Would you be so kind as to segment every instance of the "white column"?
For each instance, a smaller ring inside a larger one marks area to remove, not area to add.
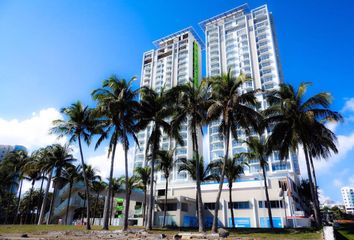
[[[253,224],[251,225],[254,225],[250,227],[254,227],[257,228],[259,227],[258,220],[258,206],[257,201],[254,197],[252,200],[251,198],[251,201],[253,205],[253,218],[254,216]]]

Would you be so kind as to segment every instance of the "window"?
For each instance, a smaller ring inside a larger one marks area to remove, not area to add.
[[[250,207],[250,203],[247,201],[243,201],[239,202],[233,202],[232,205],[233,209],[249,209]],[[230,202],[228,205],[228,206],[230,210]]]
[[[283,208],[283,203],[282,201],[274,200],[275,201],[270,201],[270,204],[271,208]],[[260,208],[267,208],[268,206],[267,202],[265,201],[258,201],[259,207]]]
[[[161,189],[159,190],[158,191],[158,196],[165,196],[165,189]]]
[[[216,206],[216,203],[204,203],[204,209],[209,210],[215,210]]]
[[[186,203],[181,203],[181,211],[188,212],[188,204]]]
[[[167,203],[166,206],[166,210],[169,211],[176,211],[177,209],[177,203]],[[164,204],[160,204],[159,207],[160,207],[163,212],[164,210],[164,206],[165,206]]]

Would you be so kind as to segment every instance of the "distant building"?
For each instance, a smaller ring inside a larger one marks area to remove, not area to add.
[[[343,202],[345,207],[346,213],[354,215],[354,188],[352,187],[342,187],[341,189],[342,199],[343,197]]]

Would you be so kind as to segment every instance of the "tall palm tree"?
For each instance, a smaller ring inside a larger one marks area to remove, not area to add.
[[[201,134],[203,124],[205,124],[207,116],[207,111],[209,103],[210,91],[207,82],[203,81],[199,84],[194,82],[191,78],[187,84],[177,86],[172,89],[177,99],[176,104],[176,113],[171,124],[179,126],[184,122],[188,122],[189,127],[192,137],[193,153],[194,151],[196,162],[196,184],[198,199],[198,210],[197,208],[198,215],[199,231],[202,232],[204,231],[203,215],[203,204],[202,200],[200,182],[201,184],[200,176],[199,172],[205,170],[200,168],[199,158],[198,133],[199,131]]]
[[[269,197],[268,187],[266,173],[268,165],[268,158],[271,153],[270,148],[264,139],[265,138],[251,137],[249,139],[244,142],[248,145],[247,146],[249,151],[245,153],[242,153],[243,158],[244,157],[249,161],[254,160],[258,160],[260,166],[262,170],[262,172],[265,190],[267,208],[268,210],[268,215],[270,223],[270,228],[274,228],[270,202]]]
[[[114,178],[111,180],[112,190],[111,194],[109,198],[111,199],[110,201],[110,205],[109,210],[110,208],[109,217],[109,221],[110,219],[109,225],[112,225],[112,218],[114,217],[113,214],[114,198],[116,193],[120,193],[122,191],[121,180],[118,178]]]
[[[228,182],[229,194],[229,208],[231,212],[232,223],[232,227],[235,228],[234,214],[233,205],[232,194],[233,182],[240,178],[243,173],[244,175],[244,170],[247,165],[248,167],[248,163],[242,159],[242,155],[240,154],[236,154],[231,158],[229,158],[223,162],[221,160],[218,165],[222,168],[222,164],[225,164],[225,176]]]
[[[97,101],[98,103],[97,109],[101,114],[104,131],[101,135],[96,145],[96,149],[105,138],[110,138],[109,145],[109,156],[112,151],[111,167],[109,179],[113,179],[113,171],[115,152],[118,141],[122,143],[125,154],[124,153],[125,165],[125,172],[126,182],[128,179],[128,162],[129,136],[138,144],[138,141],[136,136],[137,128],[136,124],[137,120],[137,113],[139,104],[137,98],[139,90],[132,90],[132,82],[137,78],[133,77],[129,82],[124,79],[119,79],[114,75],[103,82],[102,87],[92,92],[93,99]],[[123,230],[126,231],[128,227],[128,220],[127,216],[128,212],[125,212],[125,214]],[[103,230],[104,229],[108,230],[108,214],[105,214]],[[111,181],[109,181],[108,192],[108,197],[112,191]],[[108,213],[109,201],[103,210]],[[128,199],[128,195],[127,192],[125,198]]]
[[[175,149],[171,149],[169,150],[159,150],[157,153],[157,164],[156,168],[157,170],[162,172],[165,179],[165,193],[164,208],[163,227],[165,227],[165,223],[167,210],[167,201],[168,189],[168,185],[169,177],[174,166],[174,157]]]
[[[124,201],[127,201],[124,207],[128,209],[124,212],[128,214],[128,215],[124,217],[127,219],[129,218],[129,213],[130,201],[130,197],[133,190],[136,189],[140,188],[141,184],[141,182],[139,178],[137,176],[133,175],[134,176],[128,177],[128,181],[126,181],[126,177],[124,176],[120,177],[119,180],[120,184],[125,187],[124,188],[125,192],[127,192],[128,197],[129,198]]]
[[[170,122],[169,124],[168,118],[171,117],[174,112],[174,109],[170,107],[173,103],[173,97],[171,97],[170,91],[165,92],[163,87],[159,93],[150,88],[145,87],[141,89],[141,96],[139,116],[139,128],[144,129],[149,125],[151,130],[147,143],[146,154],[147,157],[151,158],[150,165],[151,163],[150,188],[149,200],[148,217],[146,227],[147,230],[151,230],[153,225],[152,219],[154,204],[154,193],[153,188],[154,182],[155,162],[160,145],[161,137],[163,132],[174,138],[178,144],[183,145],[183,141],[176,130],[176,128],[172,128]]]
[[[250,129],[258,130],[261,117],[261,115],[255,110],[258,104],[254,92],[243,92],[242,87],[244,82],[252,80],[248,76],[241,74],[236,78],[232,75],[231,70],[227,74],[223,74],[219,76],[213,77],[208,80],[212,90],[211,102],[207,112],[209,121],[221,120],[219,127],[219,134],[224,138],[225,152],[224,161],[228,159],[229,153],[230,138],[231,134],[236,141],[238,139],[237,131],[238,127],[250,132]],[[223,164],[217,196],[212,228],[212,232],[217,232],[219,203],[225,175],[225,168],[226,164]]]
[[[201,171],[199,171],[200,176],[199,178],[201,183],[209,181],[219,181],[220,178],[218,174],[215,170],[217,170],[218,166],[217,162],[211,162],[205,167],[203,157],[200,156],[199,162],[199,166]],[[192,159],[183,158],[177,159],[178,165],[178,173],[183,172],[181,171],[186,171],[193,180],[196,181],[197,176],[196,175],[196,160],[194,156]],[[199,209],[199,204],[198,197],[199,195],[196,191],[196,209]]]
[[[329,121],[342,121],[342,116],[337,112],[332,111],[329,109],[332,99],[330,93],[322,92],[309,97],[305,98],[306,89],[312,84],[308,83],[301,83],[296,91],[290,84],[281,84],[279,89],[269,92],[267,97],[270,107],[264,111],[267,123],[273,125],[274,127],[268,141],[269,145],[279,149],[280,155],[283,160],[288,157],[290,152],[297,152],[300,145],[303,147],[309,180],[315,219],[318,227],[321,223],[318,202],[312,176],[309,155],[311,150],[316,149],[320,149],[316,143],[319,138],[318,131],[319,127],[324,130],[327,128],[323,125]],[[333,143],[334,139],[327,139]],[[330,133],[330,129],[325,131]]]
[[[6,173],[7,176],[10,181],[8,185],[10,185],[14,183],[14,179],[17,177],[20,181],[18,197],[17,198],[17,204],[15,216],[13,224],[17,224],[18,215],[20,208],[20,202],[24,177],[24,166],[30,159],[27,152],[22,150],[19,151],[13,151],[7,154],[4,158],[1,163],[1,167],[7,169],[3,169],[4,173]]]
[[[83,105],[79,100],[77,102],[68,107],[61,109],[61,112],[65,115],[65,120],[59,119],[53,122],[54,126],[51,131],[51,133],[57,134],[61,137],[68,136],[69,138],[69,143],[73,143],[78,141],[81,159],[81,165],[84,170],[83,172],[85,185],[86,205],[87,218],[90,219],[90,204],[88,195],[89,193],[89,189],[88,182],[86,178],[85,167],[85,163],[82,148],[82,139],[89,145],[91,141],[93,134],[98,133],[99,119],[98,121],[97,115],[94,110],[88,107]],[[86,227],[87,231],[91,229],[89,221],[88,220]]]
[[[97,215],[97,211],[99,200],[100,193],[102,193],[107,187],[108,186],[107,183],[101,180],[102,181],[94,181],[92,184],[92,189],[96,194],[95,204],[94,205],[95,207],[93,212],[94,212],[93,220],[92,221],[92,225],[94,225],[96,216]]]
[[[66,208],[65,220],[64,224],[68,225],[68,218],[70,202],[71,200],[72,188],[75,182],[77,182],[80,178],[80,174],[79,174],[81,170],[81,166],[80,166],[68,165],[70,166],[66,166],[63,170],[62,175],[63,180],[68,184],[69,184],[69,193],[68,200]]]
[[[33,200],[32,198],[32,194],[34,190],[34,188],[35,182],[41,180],[43,176],[42,175],[40,171],[38,171],[38,165],[30,166],[28,164],[24,165],[26,166],[24,172],[24,179],[30,182],[31,183],[31,187],[29,193],[29,199],[27,207],[26,207],[27,209],[24,222],[27,223],[27,218],[30,213],[30,205],[31,205]]]
[[[143,226],[145,225],[146,217],[146,206],[147,188],[150,181],[151,170],[150,167],[146,166],[145,167],[141,167],[135,168],[135,175],[140,179],[142,187],[143,192],[144,192],[143,211]]]
[[[52,167],[54,167],[53,188],[53,192],[48,216],[47,220],[47,224],[49,224],[51,220],[52,213],[54,208],[55,200],[62,178],[62,171],[64,168],[71,167],[73,162],[76,161],[76,160],[70,152],[72,151],[68,145],[65,145],[55,144],[51,146],[50,155],[50,161],[46,164],[52,164]]]
[[[49,194],[49,190],[51,183],[52,179],[53,171],[55,167],[55,164],[53,164],[54,159],[51,152],[52,150],[52,146],[48,146],[44,148],[40,148],[37,152],[36,151],[37,157],[41,159],[39,164],[41,170],[44,174],[48,174],[47,186],[46,187],[43,199],[40,210],[40,212],[38,220],[38,225],[42,224],[44,219],[45,210],[47,206],[47,201]]]

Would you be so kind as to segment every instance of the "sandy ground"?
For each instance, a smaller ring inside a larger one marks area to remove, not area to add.
[[[219,235],[211,234],[206,235],[195,233],[182,233],[175,235],[153,233],[149,233],[143,230],[132,230],[128,232],[123,232],[120,230],[115,231],[92,231],[88,232],[84,231],[53,231],[49,232],[45,231],[25,234],[9,234],[4,234],[0,235],[0,239],[27,239],[36,240],[40,239],[42,240],[63,239],[68,240],[72,239],[75,240],[82,239],[80,240],[91,239],[130,239],[128,240],[142,239],[148,240],[163,239],[219,239]]]

